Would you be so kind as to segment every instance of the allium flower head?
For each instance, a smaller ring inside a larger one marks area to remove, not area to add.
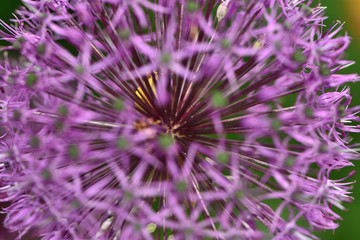
[[[349,36],[339,37],[339,22],[324,29],[324,8],[307,0],[88,0],[23,0],[24,6],[18,10],[12,26],[2,22],[2,39],[11,43],[1,48],[3,57],[0,72],[1,151],[0,156],[0,198],[11,203],[6,211],[5,227],[18,232],[20,238],[28,232],[43,239],[226,239],[314,239],[312,231],[337,228],[340,217],[332,208],[343,208],[342,202],[351,201],[348,178],[332,179],[331,171],[352,165],[351,160],[357,157],[349,144],[348,132],[357,132],[359,128],[351,123],[357,120],[358,107],[350,107],[351,96],[345,84],[358,79],[357,74],[343,75],[338,72],[352,63],[341,58],[349,43]]]

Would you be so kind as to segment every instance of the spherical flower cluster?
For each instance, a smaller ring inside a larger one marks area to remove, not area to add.
[[[340,217],[333,211],[334,207],[343,209],[343,202],[350,201],[350,183],[344,179],[332,179],[331,171],[353,165],[350,161],[358,157],[349,144],[349,132],[358,132],[356,124],[359,107],[349,107],[351,97],[346,83],[359,80],[356,74],[339,74],[340,70],[352,63],[341,58],[349,43],[349,36],[337,36],[342,26],[337,23],[324,28],[324,7],[305,0],[23,0],[24,6],[17,11],[11,26],[2,21],[1,39],[10,43],[1,47],[2,57],[0,71],[0,199],[11,204],[6,210],[5,227],[19,233],[19,239],[27,233],[45,240],[68,239],[122,239],[126,240],[177,239],[314,239],[313,231],[337,228]]]

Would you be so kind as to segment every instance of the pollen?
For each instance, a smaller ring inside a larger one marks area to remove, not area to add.
[[[150,102],[146,95],[144,91],[141,87],[138,87],[136,91],[136,94],[139,99],[143,102],[147,104],[150,104]],[[148,84],[150,85],[151,89],[150,88],[151,93],[153,93],[155,97],[157,97],[156,90],[156,88],[154,80],[151,74],[148,74],[147,77]],[[158,77],[157,72],[154,71],[155,80],[158,80]],[[136,107],[143,109],[136,103],[135,103]],[[146,84],[145,85],[146,87]]]

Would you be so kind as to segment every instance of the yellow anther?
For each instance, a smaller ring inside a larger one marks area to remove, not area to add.
[[[149,99],[145,96],[143,89],[140,87],[138,87],[136,93],[136,94],[142,101],[147,102],[149,103]],[[156,88],[154,80],[153,81],[152,75],[148,74],[147,77],[148,82],[151,88],[151,89],[156,97],[157,97],[156,90]],[[156,80],[158,79],[157,74],[158,73],[154,71],[155,78]],[[139,105],[135,103],[135,104],[138,108],[142,109]]]
[[[155,231],[157,227],[157,225],[153,223],[149,223],[146,228],[149,233],[151,233],[155,232]]]
[[[254,43],[253,48],[256,49],[261,49],[264,45],[264,41],[262,40],[258,40]]]

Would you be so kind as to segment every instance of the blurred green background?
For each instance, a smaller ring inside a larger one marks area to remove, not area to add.
[[[343,30],[341,33],[342,35],[347,34],[352,37],[352,41],[351,45],[346,53],[346,58],[360,63],[360,16],[359,12],[360,8],[360,0],[322,0],[322,5],[327,7],[326,15],[330,17],[326,20],[326,25],[330,25],[334,21],[338,20],[345,23]],[[343,218],[339,228],[334,231],[330,231],[318,232],[317,235],[324,240],[334,240],[343,239],[355,240],[360,239],[360,222],[358,217],[360,217],[360,180],[355,186],[353,192],[353,197],[355,197],[355,201],[353,203],[345,205],[347,209],[345,212],[341,211],[337,211]],[[20,0],[1,0],[0,11],[0,18],[4,20],[11,18],[15,8],[20,4]],[[351,85],[353,100],[353,105],[360,105],[360,83],[356,83]],[[355,72],[360,73],[360,64],[356,64],[343,71],[346,73],[351,73]],[[333,177],[342,177],[352,170],[349,168],[333,175]],[[350,180],[356,180],[360,174],[360,163],[355,163],[357,172],[358,174],[351,178]],[[354,135],[354,142],[360,143],[360,134]]]
[[[346,34],[352,37],[352,42],[346,53],[346,58],[358,62],[344,71],[344,73],[356,73],[360,74],[360,16],[359,12],[360,8],[360,0],[322,0],[322,5],[327,6],[326,15],[330,17],[327,19],[326,24],[328,26],[334,21],[345,22],[343,29],[341,32],[342,35]],[[323,240],[355,240],[360,239],[360,222],[358,217],[360,216],[360,162],[354,162],[357,174],[349,180],[353,181],[358,180],[354,187],[352,196],[356,199],[350,204],[345,204],[346,210],[345,212],[341,211],[335,211],[343,217],[343,221],[340,222],[340,227],[333,232],[331,231],[319,232],[317,235]],[[351,87],[351,93],[353,98],[352,105],[360,105],[360,83],[355,83],[350,85]],[[339,178],[345,176],[352,169],[346,169],[346,170],[336,174]],[[360,134],[353,134],[353,143],[360,143]]]

